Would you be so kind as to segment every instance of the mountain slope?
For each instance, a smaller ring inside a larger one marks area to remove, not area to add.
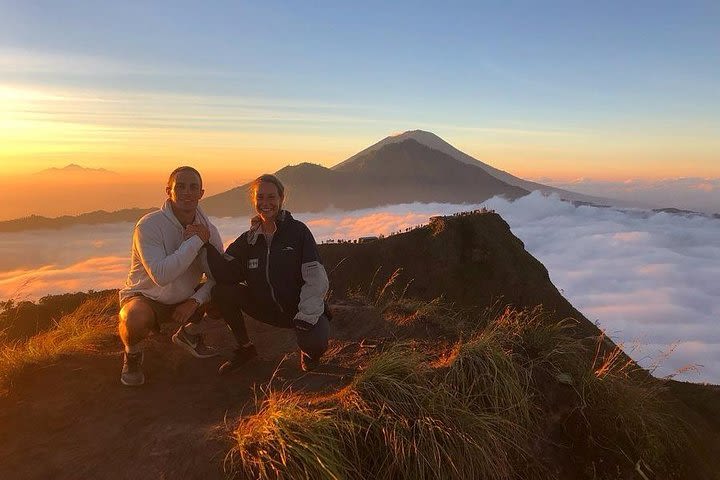
[[[401,269],[393,280],[396,285],[408,296],[429,299],[440,297],[460,305],[492,305],[495,301],[522,307],[542,306],[562,318],[571,317],[577,320],[579,336],[598,336],[601,332],[565,299],[551,282],[546,268],[525,249],[522,241],[513,235],[508,224],[495,212],[461,214],[451,217],[434,217],[428,225],[400,235],[395,235],[380,241],[362,244],[325,244],[320,246],[322,258],[330,274],[334,293],[341,295],[370,283],[375,276],[376,283],[384,283],[397,269]]]
[[[508,185],[477,168],[463,163],[450,156],[410,139],[402,142],[390,144],[361,156],[352,163],[341,168],[331,169],[306,163],[281,169],[275,174],[285,183],[289,193],[286,203],[287,208],[293,211],[312,212],[333,208],[348,210],[377,207],[384,205],[416,202],[479,203],[499,194],[511,199],[527,195],[527,191],[517,187]],[[246,215],[251,212],[248,197],[249,183],[226,192],[206,198],[200,203],[209,215],[222,216]]]
[[[589,202],[595,204],[610,204],[618,206],[636,206],[630,202],[613,200],[582,194],[548,186],[516,177],[506,172],[480,161],[456,148],[435,134],[421,130],[411,130],[398,135],[390,136],[356,154],[331,168],[335,170],[343,170],[363,157],[389,145],[402,142],[411,139],[448,155],[463,163],[479,167],[494,177],[510,185],[530,191],[539,190],[546,193],[556,193],[563,199],[572,201]]]

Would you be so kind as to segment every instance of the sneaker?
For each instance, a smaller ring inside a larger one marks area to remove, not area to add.
[[[257,352],[256,347],[252,344],[245,347],[241,347],[236,350],[233,357],[222,364],[219,368],[218,372],[221,376],[237,370],[243,365],[257,356]]]
[[[308,354],[304,352],[300,351],[300,366],[301,370],[307,372],[315,370],[318,366],[320,364],[319,359],[314,359]]]
[[[139,386],[144,384],[145,380],[144,374],[142,371],[142,366],[144,355],[142,351],[137,353],[124,353],[123,366],[121,374],[121,384],[128,386]]]
[[[215,349],[204,345],[203,339],[202,335],[192,335],[187,332],[184,327],[180,327],[172,337],[172,342],[188,351],[192,355],[197,358],[209,358],[217,356],[220,353]]]

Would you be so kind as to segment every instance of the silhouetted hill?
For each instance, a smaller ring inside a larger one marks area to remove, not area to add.
[[[322,258],[330,275],[334,294],[341,297],[367,285],[375,278],[375,283],[382,285],[396,270],[401,269],[394,280],[395,288],[405,289],[406,296],[428,299],[440,297],[466,307],[491,305],[497,301],[519,307],[528,307],[539,305],[561,317],[571,317],[579,321],[578,328],[583,336],[598,336],[600,331],[566,300],[551,282],[547,269],[524,248],[523,242],[512,233],[509,226],[498,214],[491,212],[476,212],[452,216],[434,217],[428,225],[378,241],[360,244],[348,243],[324,244],[319,246]]]
[[[428,147],[446,154],[465,164],[479,167],[492,176],[505,183],[529,191],[539,190],[547,194],[555,193],[565,200],[585,202],[589,204],[598,204],[602,205],[609,204],[617,206],[641,206],[628,202],[620,201],[583,194],[553,187],[522,179],[481,161],[456,148],[438,136],[431,132],[420,130],[411,130],[398,135],[391,135],[331,168],[335,170],[342,170],[371,153],[392,144],[410,140],[414,140]]]
[[[64,215],[64,216],[51,218],[35,215],[12,220],[0,221],[0,232],[14,232],[28,230],[53,229],[61,229],[76,225],[89,224],[102,224],[122,222],[137,222],[142,216],[157,209],[155,208],[146,209],[136,208],[108,212],[103,210],[94,211],[75,216]]]
[[[652,210],[653,212],[660,213],[666,213],[674,215],[685,216],[707,216],[700,212],[685,209],[671,208],[657,208]]]
[[[290,193],[286,203],[289,209],[299,212],[312,212],[321,211],[332,207],[344,210],[354,210],[392,204],[419,202],[462,203],[479,203],[497,195],[513,199],[526,195],[527,191],[504,183],[476,167],[465,164],[441,152],[430,148],[411,139],[403,142],[391,144],[362,156],[342,168],[332,169],[306,163],[281,169],[276,174],[286,185]],[[218,216],[245,215],[249,213],[248,193],[249,183],[226,192],[206,198],[200,203],[208,214]]]
[[[71,163],[66,166],[61,168],[55,167],[49,168],[35,173],[35,175],[43,176],[64,175],[74,175],[95,176],[99,175],[106,176],[118,175],[116,174],[118,173],[104,168],[90,168]]]

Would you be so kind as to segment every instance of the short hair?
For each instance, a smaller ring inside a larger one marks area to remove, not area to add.
[[[274,184],[277,187],[278,193],[281,199],[284,200],[285,196],[285,188],[281,181],[274,175],[270,174],[263,174],[253,181],[250,186],[250,195],[253,196],[259,187],[261,183],[265,183],[265,182]]]
[[[202,189],[202,177],[198,170],[190,166],[180,166],[171,172],[167,182],[167,187],[172,188],[173,183],[175,180],[178,173],[182,171],[188,171],[192,172],[197,175],[200,181],[200,186]]]

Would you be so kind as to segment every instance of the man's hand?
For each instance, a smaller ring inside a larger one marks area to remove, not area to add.
[[[177,322],[184,325],[200,305],[195,299],[191,298],[178,305],[173,311],[172,316],[173,321]]]
[[[196,230],[189,228],[194,226],[192,225],[188,225],[190,226],[185,227],[183,231],[183,241],[184,241],[190,238],[195,235],[195,231]]]
[[[209,229],[205,226],[200,224],[191,224],[186,226],[183,234],[184,241],[196,234],[204,243],[208,242],[210,237],[210,233]]]

